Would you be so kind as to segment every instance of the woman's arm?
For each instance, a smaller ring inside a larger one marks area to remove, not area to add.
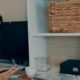
[[[14,67],[10,68],[11,69],[5,72],[1,73],[0,74],[0,80],[8,80],[10,76],[16,73],[20,68],[18,67],[12,66]]]

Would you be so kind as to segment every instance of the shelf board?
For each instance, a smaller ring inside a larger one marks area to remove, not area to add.
[[[32,36],[37,37],[41,37],[39,36],[44,37],[57,36],[80,36],[80,33],[33,33]]]

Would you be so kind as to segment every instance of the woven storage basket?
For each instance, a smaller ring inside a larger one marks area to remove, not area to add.
[[[69,1],[65,1],[53,2],[49,2],[48,7],[48,16],[49,28],[48,26],[49,32],[80,32],[80,0],[67,0]]]

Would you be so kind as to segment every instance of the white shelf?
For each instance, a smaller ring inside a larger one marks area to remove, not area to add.
[[[38,37],[44,37],[57,36],[80,36],[80,33],[35,33],[31,34],[31,36]]]
[[[79,54],[79,49],[80,45],[79,47],[80,39],[77,37],[80,37],[80,33],[48,33],[48,32],[47,28],[48,29],[46,20],[44,19],[46,19],[46,15],[47,3],[48,0],[27,0],[27,10],[28,16],[27,14],[28,20],[28,31],[29,35],[28,33],[29,37],[28,35],[29,39],[29,56],[30,66],[36,67],[35,66],[35,59],[36,57],[49,56],[48,52],[49,53],[52,55],[51,60],[53,57],[53,60],[58,62],[58,60],[60,60],[62,61],[66,59],[70,58],[72,59],[77,57],[80,58],[76,55]],[[60,53],[64,55],[61,55],[63,56],[59,58],[61,59],[56,60],[56,57],[54,56],[58,56],[61,54],[57,55],[59,54],[56,55],[55,53]],[[66,54],[68,53],[70,53],[70,55]],[[51,38],[54,37],[56,38]],[[68,37],[70,38],[65,38]],[[55,1],[57,0],[53,0]],[[49,48],[49,52],[48,50]],[[66,53],[64,54],[62,53]],[[56,63],[55,61],[54,63]]]

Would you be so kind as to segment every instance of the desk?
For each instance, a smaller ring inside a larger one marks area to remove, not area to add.
[[[25,75],[21,76],[18,78],[21,80],[31,80],[31,78],[29,78]]]

